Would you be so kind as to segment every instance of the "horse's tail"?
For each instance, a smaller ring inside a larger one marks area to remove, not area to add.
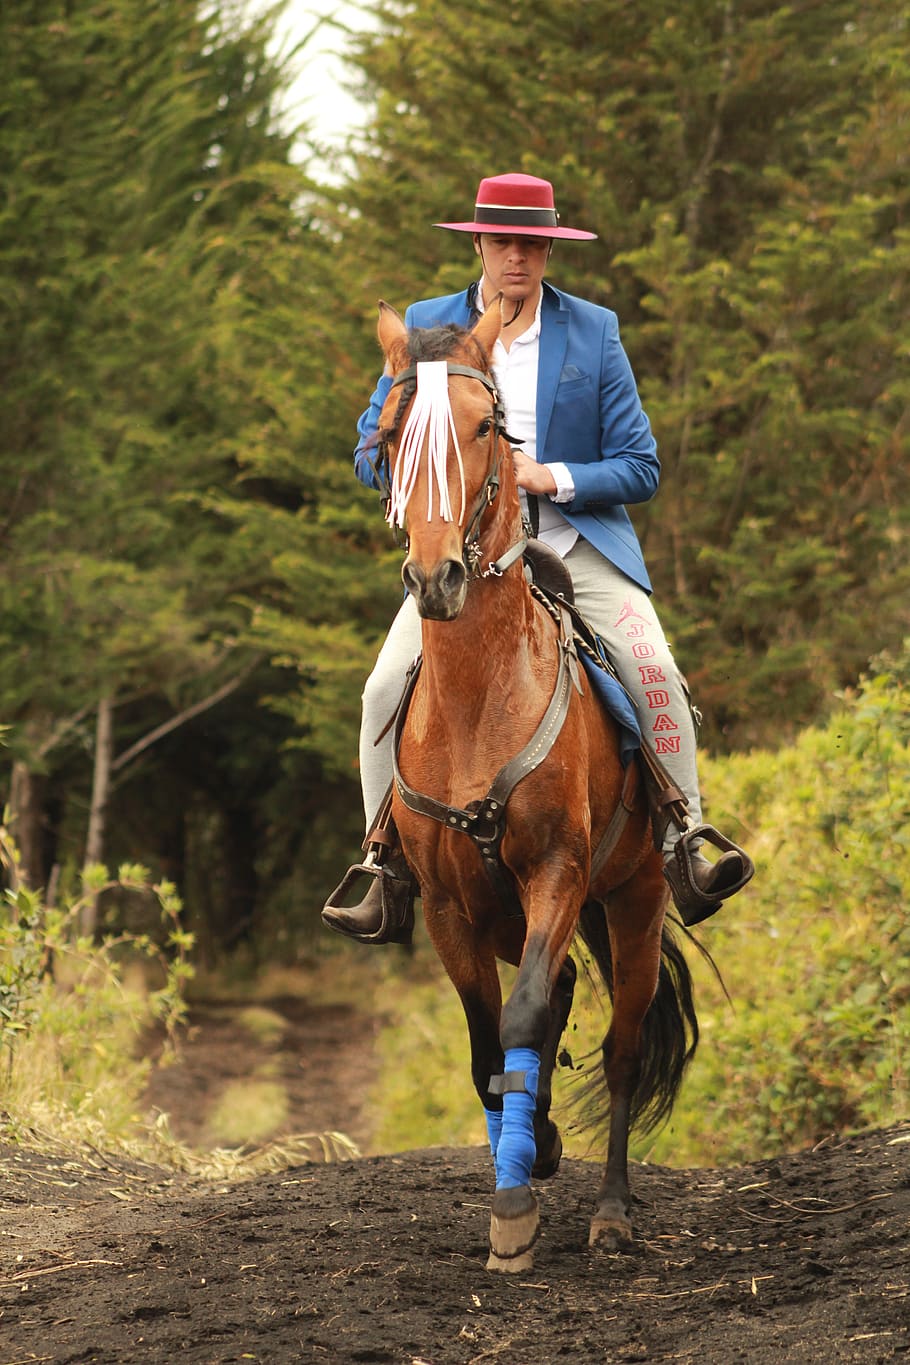
[[[689,965],[667,924],[662,929],[660,966],[656,993],[643,1022],[641,1033],[641,1068],[631,1107],[630,1122],[646,1133],[668,1117],[678,1094],[686,1069],[696,1050],[699,1034]],[[613,996],[613,965],[605,912],[600,902],[588,901],[580,916],[579,933],[612,1000]],[[596,1117],[602,1121],[606,1111],[605,1093],[606,1087],[602,1065],[587,1072],[581,1118],[585,1126]]]

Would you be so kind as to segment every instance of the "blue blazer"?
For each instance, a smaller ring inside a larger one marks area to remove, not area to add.
[[[557,507],[578,532],[633,581],[650,593],[651,587],[641,549],[624,504],[649,501],[658,487],[660,466],[648,418],[642,408],[632,370],[620,340],[617,316],[611,311],[543,284],[537,401],[537,458],[544,462],[563,461],[574,480],[575,497]],[[426,328],[446,324],[473,325],[472,290],[411,304],[404,317],[408,328]],[[358,425],[360,439],[354,454],[356,476],[369,487],[378,487],[372,465],[373,439],[392,378],[383,374]]]

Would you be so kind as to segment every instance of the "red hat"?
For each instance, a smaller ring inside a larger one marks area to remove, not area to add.
[[[438,223],[434,226],[462,232],[518,235],[573,240],[593,240],[597,235],[583,230],[559,227],[552,184],[546,180],[523,174],[509,174],[481,180],[477,193],[474,222]]]

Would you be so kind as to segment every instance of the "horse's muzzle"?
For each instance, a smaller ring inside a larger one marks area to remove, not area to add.
[[[467,588],[467,570],[461,560],[445,559],[439,562],[428,575],[415,561],[407,559],[402,570],[402,579],[406,588],[416,599],[419,615],[424,618],[443,621],[452,620],[459,615],[464,604]]]

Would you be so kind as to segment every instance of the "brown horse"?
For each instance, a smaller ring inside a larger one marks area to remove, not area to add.
[[[580,672],[562,611],[549,611],[529,584],[522,566],[523,531],[518,491],[489,357],[502,324],[499,306],[490,307],[471,332],[448,327],[408,333],[397,312],[380,304],[379,336],[394,383],[381,417],[380,450],[390,481],[390,521],[405,528],[409,547],[401,575],[422,616],[422,662],[399,718],[393,814],[407,862],[419,883],[428,934],[464,1006],[471,1045],[473,1081],[485,1109],[496,1171],[488,1267],[499,1270],[528,1269],[540,1221],[530,1181],[554,1174],[562,1151],[559,1133],[550,1116],[551,1074],[572,1001],[576,967],[567,953],[579,932],[613,996],[612,1018],[603,1045],[603,1069],[610,1100],[609,1151],[590,1230],[590,1242],[614,1249],[631,1239],[627,1151],[630,1122],[640,1117],[653,1121],[669,1112],[697,1038],[688,969],[663,924],[667,895],[638,764],[622,767],[614,725]],[[503,1005],[497,958],[518,967],[514,988]]]

